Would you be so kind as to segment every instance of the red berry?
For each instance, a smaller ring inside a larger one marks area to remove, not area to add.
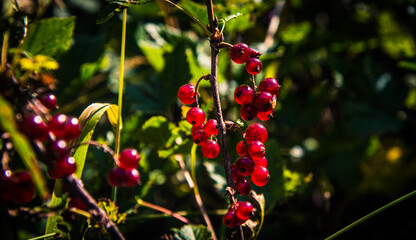
[[[43,121],[41,117],[39,115],[35,115],[33,116],[25,117],[21,125],[21,129],[23,133],[30,137],[35,138],[40,140],[44,140],[47,138],[48,134],[48,130],[46,125]]]
[[[236,203],[237,205],[236,213],[238,218],[245,220],[247,220],[252,216],[254,208],[252,204],[249,202],[244,202],[240,201]]]
[[[60,115],[55,115],[50,121],[48,124],[49,131],[50,131],[54,134],[56,138],[63,138],[66,132],[65,129],[65,124],[67,120],[67,116],[64,114],[58,114]]]
[[[65,124],[65,129],[66,133],[65,134],[64,139],[68,140],[72,140],[78,138],[81,132],[81,128],[80,128],[78,119],[74,117],[69,117],[71,118],[68,118]]]
[[[234,96],[235,100],[238,104],[243,105],[247,104],[252,103],[254,96],[254,92],[252,88],[250,86],[246,85],[240,85],[240,86],[236,88],[234,92]]]
[[[259,158],[261,159],[254,160],[255,164],[255,167],[261,166],[267,168],[267,161],[266,157],[262,157],[264,158]]]
[[[255,49],[251,49],[250,56],[250,58],[256,58],[258,59],[262,54],[261,52]]]
[[[244,176],[240,175],[237,171],[235,164],[232,164],[230,168],[231,168],[231,173],[233,181],[233,182],[237,182],[242,179],[244,179]]]
[[[252,120],[256,117],[258,113],[258,109],[251,103],[244,105],[240,108],[240,114],[241,118],[247,121],[251,121]]]
[[[198,130],[205,130],[205,125],[203,124],[199,125],[193,125],[191,129],[191,135],[194,135],[194,132]]]
[[[7,171],[1,171],[0,180],[0,203],[5,203],[10,202],[13,196],[13,190],[15,189],[15,185],[13,180],[12,173],[10,170],[5,170]]]
[[[137,185],[140,177],[140,175],[139,171],[135,168],[133,168],[125,170],[125,178],[123,184],[122,182],[122,186],[127,187],[133,187]]]
[[[268,92],[273,95],[276,95],[276,97],[279,93],[279,89],[280,87],[276,79],[272,78],[266,78],[260,82],[259,85],[259,91],[264,91]]]
[[[235,162],[235,167],[238,174],[243,176],[247,176],[251,174],[254,170],[255,164],[253,160],[249,157],[248,156],[244,156],[240,158]]]
[[[266,152],[266,149],[263,143],[259,141],[253,141],[249,144],[248,145],[248,155],[255,161],[259,159],[263,158]]]
[[[231,59],[236,63],[240,64],[244,63],[248,61],[250,57],[251,50],[247,45],[243,43],[239,43],[239,44],[233,46],[230,50],[229,54]]]
[[[267,130],[266,129],[263,125],[256,123],[251,125],[246,129],[245,134],[245,139],[248,144],[252,142],[253,141],[257,140],[263,143],[267,140],[268,136]]]
[[[200,125],[204,123],[205,119],[205,112],[200,108],[194,107],[190,109],[189,110],[186,115],[186,118],[188,122],[192,125]]]
[[[248,194],[251,190],[251,186],[249,182],[245,179],[243,178],[239,180],[238,180],[235,185],[235,189],[237,190],[240,195],[244,196]]]
[[[125,182],[126,176],[126,171],[123,169],[119,167],[117,167],[110,170],[107,175],[107,180],[110,186],[115,187],[119,187]]]
[[[263,121],[266,121],[273,117],[273,108],[272,110],[264,112],[260,112],[260,110],[257,115],[257,118]]]
[[[64,140],[60,139],[51,143],[50,144],[48,147],[48,153],[47,153],[49,162],[50,161],[54,161],[54,160],[66,157],[70,152],[67,142]]]
[[[224,223],[226,227],[232,228],[237,226],[238,221],[237,216],[235,211],[230,211],[226,213],[223,218],[223,223]]]
[[[209,135],[216,135],[218,134],[218,130],[217,121],[214,119],[210,119],[206,121],[205,125],[204,129],[205,127],[205,132]]]
[[[74,158],[72,157],[65,157],[63,158],[55,160],[57,161],[52,162],[50,166],[48,166],[48,172],[49,176],[55,179],[58,179],[68,175],[73,174],[76,170],[76,162]]]
[[[252,58],[248,61],[246,62],[246,66],[245,66],[248,73],[252,75],[255,75],[261,72],[262,68],[262,64],[260,60],[256,58]]]
[[[55,96],[56,95],[50,94],[45,94],[47,95],[42,95],[38,97],[39,100],[46,108],[51,109],[56,109],[57,105],[57,100]]]
[[[269,111],[273,109],[273,95],[268,92],[260,92],[256,93],[253,99],[253,103],[255,107],[260,111],[258,112],[265,112]]]
[[[195,97],[196,91],[194,86],[190,84],[185,84],[179,88],[178,95],[179,100],[184,104],[191,104],[195,102]]]
[[[80,198],[76,197],[71,197],[70,202],[69,200],[68,207],[71,208],[75,208],[80,209],[85,211],[86,209],[87,211],[87,207],[86,205]]]
[[[28,171],[23,171],[19,172],[13,173],[11,177],[13,182],[13,187],[12,191],[11,200],[12,201],[16,204],[24,204],[30,202],[33,198],[35,194],[35,191],[33,182],[31,177]]]
[[[138,165],[140,158],[140,156],[137,150],[132,148],[128,149],[126,149],[121,152],[119,156],[119,167],[125,169],[136,168]]]
[[[257,186],[261,187],[265,185],[268,181],[270,178],[269,172],[267,168],[261,166],[257,166],[259,167],[256,167],[251,176],[251,181]]]
[[[193,140],[197,145],[201,145],[208,140],[208,136],[205,131],[206,130],[198,130],[194,132],[193,136]]]
[[[236,146],[236,150],[237,154],[241,156],[245,156],[248,155],[248,152],[246,143],[243,141],[239,141],[241,142],[238,142]]]
[[[206,142],[202,144],[202,149],[201,147],[202,155],[205,156],[207,158],[212,159],[216,157],[217,157],[220,152],[220,148],[218,143],[214,141],[210,140],[207,140]]]

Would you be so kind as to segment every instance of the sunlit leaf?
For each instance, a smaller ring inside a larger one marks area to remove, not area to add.
[[[195,225],[186,225],[179,229],[171,229],[174,233],[173,239],[178,240],[207,240],[211,239],[211,234],[205,226],[201,225],[193,226]]]

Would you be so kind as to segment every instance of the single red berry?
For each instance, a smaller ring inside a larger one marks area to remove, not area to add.
[[[68,140],[72,140],[78,138],[81,133],[81,130],[78,119],[74,117],[69,117],[65,123],[65,134],[64,139]]]
[[[56,95],[50,94],[46,94],[38,97],[39,100],[46,108],[51,109],[56,109],[57,105],[57,100],[55,96]]]
[[[194,135],[194,132],[198,130],[205,130],[205,125],[203,124],[199,125],[193,125],[191,129],[191,135]]]
[[[255,107],[260,111],[258,112],[265,112],[269,111],[273,109],[273,95],[268,92],[261,91],[256,93],[253,99],[253,103]]]
[[[13,191],[15,188],[15,184],[12,176],[13,176],[11,171],[9,170],[5,170],[7,171],[1,171],[0,180],[0,203],[8,203],[13,197]]]
[[[194,107],[190,109],[189,109],[186,115],[186,118],[188,122],[192,125],[200,125],[204,123],[205,119],[205,112],[200,108]]]
[[[238,174],[243,176],[247,176],[251,174],[254,170],[255,164],[253,160],[249,157],[248,156],[244,156],[240,158],[235,162],[235,167]]]
[[[273,108],[272,110],[264,112],[260,112],[260,110],[257,114],[257,118],[263,121],[266,121],[273,117]]]
[[[243,43],[240,43],[235,45],[231,48],[229,53],[230,57],[235,63],[240,64],[244,63],[248,61],[250,57],[251,50],[247,45]]]
[[[258,109],[253,105],[255,104],[250,103],[249,104],[243,105],[240,109],[240,114],[241,118],[247,121],[251,121],[252,120],[256,117],[258,113]]]
[[[67,121],[68,117],[64,114],[57,114],[59,115],[55,115],[49,122],[48,125],[49,131],[53,133],[54,134],[56,138],[62,138],[65,136],[66,132],[65,125]]]
[[[238,142],[236,146],[236,150],[237,154],[241,156],[245,156],[248,155],[248,152],[246,143],[243,141],[239,141],[241,142]]]
[[[261,159],[254,160],[255,164],[255,167],[261,166],[267,168],[267,161],[266,157],[262,157],[264,158],[259,158]]]
[[[201,145],[207,141],[208,140],[208,136],[205,131],[206,130],[199,130],[195,131],[193,135],[192,134],[193,140],[197,145]]]
[[[137,185],[140,177],[140,173],[139,172],[136,168],[131,168],[133,169],[129,169],[125,170],[125,178],[123,184],[122,182],[122,186],[127,187],[133,187]]]
[[[259,141],[253,141],[249,144],[248,145],[248,155],[255,161],[264,157],[266,152],[266,149],[263,143]]]
[[[38,115],[32,115],[34,116],[25,117],[23,121],[20,126],[23,133],[30,137],[35,138],[40,140],[44,140],[47,138],[48,134],[48,130],[46,124],[43,122],[42,118]]]
[[[280,87],[276,79],[272,78],[264,78],[259,84],[259,91],[263,91],[268,92],[273,95],[278,96]]]
[[[48,160],[49,162],[54,161],[54,160],[63,158],[69,154],[70,152],[67,142],[64,140],[61,139],[54,141],[49,144],[47,150],[48,148],[47,156],[48,154]]]
[[[253,141],[257,140],[263,143],[267,140],[268,136],[268,134],[266,128],[262,125],[258,123],[256,123],[251,125],[246,129],[245,134],[245,139],[248,144],[252,142]]]
[[[126,149],[121,152],[118,159],[119,163],[119,167],[123,168],[124,169],[136,168],[138,165],[140,158],[140,156],[137,150],[132,148],[128,148],[130,149]]]
[[[220,148],[218,143],[216,141],[208,140],[206,142],[202,144],[202,149],[201,147],[202,155],[205,156],[207,158],[212,159],[216,157],[217,157],[220,152]]]
[[[254,208],[252,204],[249,202],[244,201],[240,201],[236,203],[237,207],[236,211],[237,217],[243,219],[243,220],[247,220],[252,216]]]
[[[125,182],[126,176],[126,170],[123,169],[119,167],[117,167],[110,170],[107,175],[107,180],[110,186],[115,187],[119,187]]]
[[[269,172],[267,168],[261,166],[257,166],[259,167],[256,167],[251,176],[251,181],[257,186],[261,187],[265,185],[266,185],[270,178]]]
[[[235,182],[235,183],[242,179],[246,178],[245,177],[239,174],[237,171],[235,164],[233,164],[230,166],[231,170],[231,171],[233,182]]]
[[[11,201],[15,203],[16,204],[24,204],[30,202],[33,198],[35,194],[35,190],[33,182],[31,177],[28,171],[20,171],[22,172],[17,172],[13,174],[12,173],[13,187],[14,187],[12,190]]]
[[[196,91],[194,86],[190,84],[186,84],[182,86],[181,86],[178,91],[178,97],[180,101],[184,104],[191,104],[195,102],[195,97]]]
[[[250,86],[246,85],[241,85],[237,87],[234,92],[234,96],[235,100],[238,104],[243,105],[247,104],[252,103],[254,96],[254,92],[252,88]]]
[[[249,182],[244,178],[243,178],[239,180],[235,183],[235,188],[238,192],[240,195],[244,196],[248,194],[251,190],[251,186]]]
[[[230,211],[226,213],[223,218],[223,223],[224,223],[226,227],[232,228],[237,226],[237,222],[238,222],[237,216],[235,211]]]
[[[80,209],[85,211],[86,209],[87,211],[87,206],[80,198],[76,197],[71,197],[71,198],[68,203],[68,208],[75,208]]]
[[[252,58],[248,61],[246,62],[246,66],[245,66],[248,73],[252,75],[255,75],[261,72],[263,66],[260,60],[256,58]]]
[[[210,119],[206,121],[205,125],[204,129],[205,127],[205,131],[208,135],[212,136],[210,135],[216,135],[218,134],[218,130],[217,121],[214,119]]]
[[[250,58],[256,58],[258,59],[262,54],[261,52],[255,49],[251,49],[250,56]]]
[[[68,175],[73,174],[76,170],[76,162],[74,158],[70,156],[59,159],[58,159],[51,163],[47,170],[50,177],[55,178],[53,179],[58,179]]]

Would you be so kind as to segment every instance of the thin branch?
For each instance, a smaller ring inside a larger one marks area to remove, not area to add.
[[[87,206],[90,210],[89,211],[95,220],[97,220],[110,234],[113,239],[125,239],[124,237],[112,220],[109,217],[104,210],[100,208],[95,200],[82,185],[81,180],[77,178],[74,174],[62,178],[64,182],[72,193],[79,197]]]
[[[134,208],[134,211],[136,211],[139,206],[143,206],[163,213],[173,217],[187,224],[190,224],[190,221],[186,218],[170,210],[154,204],[141,200],[143,199],[139,199],[137,200],[137,204]]]
[[[206,210],[203,204],[203,202],[196,184],[191,176],[189,172],[186,168],[182,156],[178,155],[175,158],[178,162],[189,186],[194,192],[195,200],[206,223],[208,228],[211,232],[211,233],[213,240],[217,240],[217,238],[212,224],[210,220]],[[195,157],[196,144],[194,144],[191,151],[192,157]]]

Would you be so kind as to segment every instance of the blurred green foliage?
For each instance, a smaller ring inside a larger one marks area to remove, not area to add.
[[[415,44],[416,8],[413,1],[355,1],[330,1],[214,0],[216,14],[220,20],[237,13],[243,14],[225,23],[224,34],[226,41],[232,44],[243,42],[262,51],[263,72],[256,76],[257,83],[266,77],[276,77],[282,86],[274,118],[264,123],[269,132],[266,155],[271,176],[270,182],[263,188],[253,187],[257,193],[263,193],[265,201],[265,218],[258,239],[323,239],[355,220],[414,189],[416,177],[416,48]],[[142,186],[119,190],[119,211],[123,212],[135,205],[135,198],[143,199],[175,211],[185,211],[192,223],[204,224],[194,201],[193,191],[189,188],[177,162],[178,153],[189,167],[192,143],[189,126],[183,120],[184,107],[177,100],[177,90],[183,84],[195,81],[201,76],[210,72],[210,54],[209,43],[203,32],[184,15],[158,0],[141,6],[134,6],[128,10],[125,101],[123,108],[124,124],[121,147],[138,147],[142,156],[140,168]],[[90,0],[88,5],[78,0],[66,0],[65,8],[51,3],[43,17],[68,17],[75,22],[73,39],[53,35],[55,41],[62,41],[62,51],[71,43],[70,49],[66,53],[54,55],[60,66],[55,75],[59,81],[56,90],[61,112],[77,116],[92,102],[116,103],[118,78],[121,23],[118,12],[104,24],[95,25],[102,1]],[[412,239],[415,231],[414,200],[410,199],[345,233],[339,239]],[[228,207],[224,192],[224,171],[220,157],[210,160],[204,158],[197,149],[197,179],[202,197],[211,217],[218,236],[229,236],[231,231],[221,224],[222,215],[217,212]],[[201,227],[184,226],[174,218],[152,217],[155,211],[140,208],[136,216],[128,217],[120,227],[127,238],[158,239],[165,234],[172,234],[179,239],[184,235],[198,236]],[[233,91],[237,85],[250,83],[249,76],[242,67],[229,61],[226,50],[221,50],[219,62],[220,91],[225,119],[237,120],[239,107],[233,100]],[[98,149],[90,148],[85,165],[83,179],[87,189],[96,197],[110,197],[110,190],[104,176],[113,165],[111,158]],[[101,120],[97,125],[93,138],[114,147],[114,131],[108,121]],[[181,0],[178,4],[207,24],[204,1]],[[16,229],[16,233],[5,236],[41,236],[43,223],[28,227],[7,224],[1,229]],[[202,108],[213,111],[209,82],[203,82],[200,87]],[[238,132],[229,131],[227,139],[231,157],[236,160],[235,144],[242,139]],[[42,46],[43,38],[24,48],[33,54],[53,54],[34,46]],[[270,23],[277,20],[279,24],[276,30]]]

